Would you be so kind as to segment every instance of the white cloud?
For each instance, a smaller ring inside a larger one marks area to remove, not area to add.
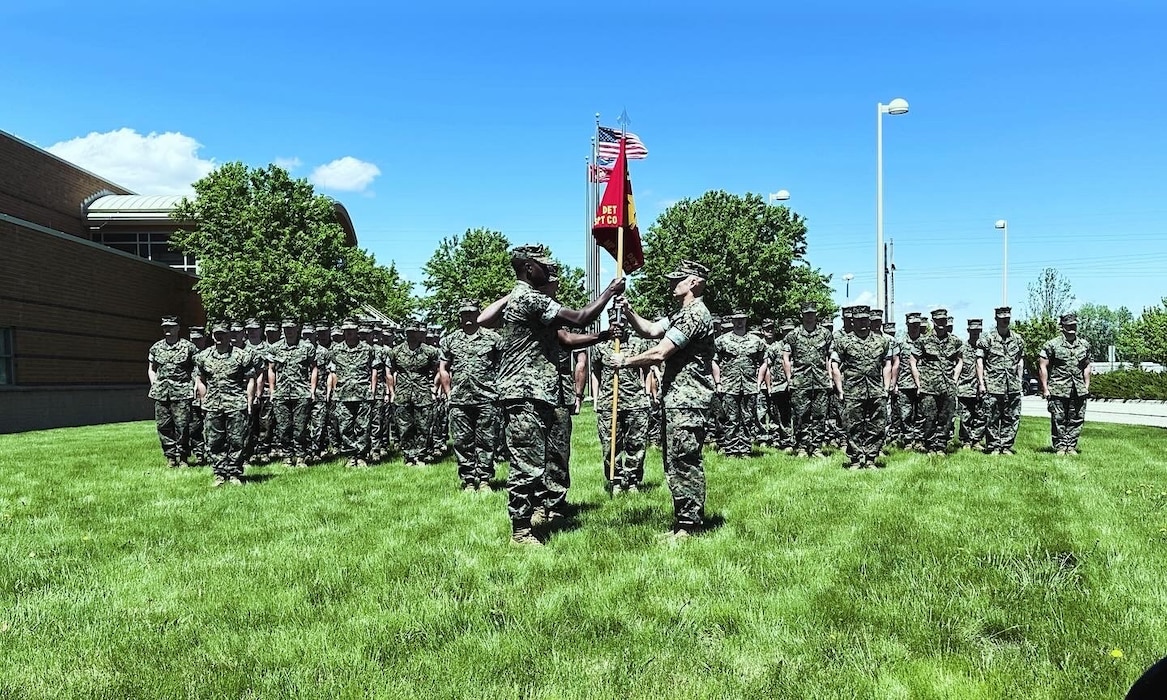
[[[363,192],[381,172],[375,164],[363,161],[350,156],[346,156],[315,168],[309,177],[311,183],[321,188],[339,191]]]
[[[191,137],[178,132],[140,134],[128,127],[102,133],[92,132],[87,135],[51,145],[46,150],[97,175],[142,194],[193,194],[192,184],[215,168],[215,161],[201,158],[197,155],[201,145]]]
[[[273,164],[282,168],[290,172],[301,166],[303,162],[297,157],[292,157],[288,158],[278,157],[274,160]]]
[[[845,304],[849,306],[864,305],[871,307],[876,305],[876,297],[874,292],[870,290],[863,290],[852,300]]]

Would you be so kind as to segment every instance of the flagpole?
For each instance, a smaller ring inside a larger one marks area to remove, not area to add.
[[[613,373],[612,400],[610,426],[610,444],[609,481],[614,481],[616,459],[617,429],[618,393],[619,385],[619,369],[614,367]],[[617,232],[617,280],[622,279],[624,275],[624,226],[620,225]],[[616,333],[615,338],[614,352],[621,353],[620,335]]]

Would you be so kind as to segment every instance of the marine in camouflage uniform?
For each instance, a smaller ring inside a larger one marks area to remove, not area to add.
[[[791,403],[795,435],[794,445],[798,455],[823,457],[821,449],[825,440],[825,427],[829,386],[829,371],[828,364],[832,342],[831,332],[817,324],[817,307],[813,304],[805,304],[802,310],[803,324],[789,333],[784,340],[784,363],[791,388]]]
[[[958,441],[964,449],[972,449],[983,450],[985,437],[985,422],[984,399],[977,373],[978,344],[983,330],[983,321],[979,319],[969,319],[967,325],[969,336],[962,349],[962,369],[957,388],[957,405],[959,413],[959,422]]]
[[[193,343],[180,337],[177,317],[169,316],[161,319],[165,338],[154,343],[148,351],[148,373],[151,383],[148,397],[154,400],[156,425],[162,450],[170,467],[187,466],[187,460],[190,453],[190,428],[194,388],[193,381],[194,358],[198,351]]]
[[[459,310],[460,329],[442,337],[439,349],[442,390],[448,398],[451,439],[458,467],[458,476],[463,491],[492,491],[489,481],[495,477],[495,406],[498,396],[496,383],[502,338],[493,330],[480,327],[477,318],[481,310],[476,302],[463,302]]]
[[[977,371],[981,392],[985,399],[985,453],[1012,455],[1021,415],[1022,376],[1024,364],[1024,339],[1010,329],[1011,307],[998,307],[995,311],[996,329],[980,338],[977,350]]]
[[[432,411],[427,446],[429,461],[434,462],[440,461],[445,455],[449,449],[449,437],[450,433],[449,420],[449,405],[444,394],[439,392]],[[440,347],[441,339],[444,334],[440,325],[431,325],[426,340],[427,344],[440,354]]]
[[[846,433],[844,427],[842,404],[833,388],[827,392],[827,409],[824,427],[824,444],[830,444],[842,448],[846,443]],[[831,329],[831,341],[832,347],[843,338],[852,334],[854,326],[853,317],[853,307],[845,307],[841,309],[842,321],[842,326],[839,330]]]
[[[248,348],[257,359],[256,380],[257,387],[256,400],[258,408],[257,412],[255,455],[262,461],[266,462],[278,456],[280,452],[276,438],[276,426],[274,402],[266,371],[270,358],[269,349],[280,340],[280,329],[278,324],[274,322],[263,323],[263,334],[256,340],[257,334],[250,324],[255,320],[250,320],[247,327],[248,333]]]
[[[333,343],[331,361],[328,368],[334,385],[333,398],[338,420],[342,453],[348,456],[347,467],[366,467],[370,448],[370,431],[371,402],[381,367],[380,360],[372,347],[359,339],[357,321],[349,317],[341,326],[344,342]]]
[[[894,356],[890,343],[881,331],[870,329],[873,324],[878,330],[883,312],[870,310],[865,304],[852,307],[853,332],[840,338],[832,350],[832,370],[835,389],[843,408],[844,425],[847,437],[846,450],[848,458],[847,467],[857,469],[876,467],[886,432],[888,390],[892,380],[892,364]]]
[[[315,345],[318,371],[318,377],[312,403],[309,428],[310,462],[323,458],[328,448],[327,432],[328,418],[331,408],[331,400],[327,369],[331,360],[331,344],[329,323],[319,321],[313,325],[314,332],[309,335],[307,326],[302,331],[306,337],[312,338]]]
[[[726,456],[739,457],[748,456],[752,450],[753,433],[751,427],[753,423],[760,373],[766,350],[765,342],[746,331],[746,314],[734,313],[729,318],[733,324],[733,331],[717,338],[715,342],[714,377],[722,405],[723,419],[721,450]]]
[[[314,452],[311,445],[309,426],[316,386],[319,380],[317,349],[315,345],[301,337],[301,329],[296,319],[285,319],[282,324],[284,338],[269,346],[268,380],[271,386],[274,409],[276,443],[284,455],[286,463],[305,468]]]
[[[228,482],[240,486],[244,468],[244,452],[249,426],[248,415],[253,409],[255,383],[256,361],[249,351],[230,344],[227,324],[219,322],[212,325],[212,332],[215,344],[195,356],[197,384],[205,412],[207,447],[216,487]]]
[[[613,496],[638,491],[643,480],[645,453],[648,436],[650,400],[645,388],[646,370],[642,368],[614,369],[612,359],[616,351],[614,339],[595,347],[591,369],[596,381],[595,409],[597,433],[602,454],[604,476]],[[629,356],[637,355],[648,348],[643,340],[632,338],[625,326],[620,333],[620,353]],[[614,380],[618,382],[615,433],[615,467],[612,462],[612,405]],[[609,327],[619,322],[614,307],[609,314]]]
[[[706,417],[706,439],[715,445],[721,445],[724,440],[725,413],[723,407],[722,395],[717,391],[715,386],[715,391],[710,403],[709,411]],[[733,328],[731,320],[713,317],[714,343],[722,336],[731,332]]]
[[[700,263],[684,260],[667,276],[673,296],[681,301],[681,307],[669,317],[655,322],[647,321],[632,311],[626,300],[621,299],[620,304],[631,327],[640,337],[663,338],[656,346],[635,356],[614,356],[613,361],[617,368],[647,366],[664,360],[661,394],[664,414],[662,455],[665,477],[672,494],[674,514],[673,538],[686,538],[705,525],[706,485],[702,454],[707,413],[714,394],[713,370],[714,340],[713,320],[703,300],[703,296],[710,269]]]
[[[892,322],[886,322],[881,325],[883,335],[889,340],[889,351],[892,355],[892,382],[889,388],[888,403],[888,415],[886,436],[884,441],[885,451],[900,439],[899,413],[897,403],[899,397],[896,388],[896,382],[900,369],[900,356],[902,352],[902,343],[896,336],[896,324]],[[872,331],[875,332],[880,327],[872,323]]]
[[[782,450],[788,454],[792,453],[794,448],[794,433],[792,415],[790,384],[784,369],[783,356],[790,351],[784,339],[795,327],[793,323],[784,323],[773,341],[767,346],[766,357],[767,370],[768,416],[769,429],[768,444]]]
[[[1048,341],[1039,353],[1039,371],[1041,379],[1043,396],[1047,399],[1048,409],[1051,415],[1051,444],[1057,455],[1078,455],[1078,443],[1085,418],[1086,402],[1089,396],[1090,370],[1090,347],[1088,342],[1077,335],[1078,316],[1074,313],[1067,313],[1060,318],[1061,336]]]
[[[555,408],[561,401],[561,379],[556,367],[559,350],[557,327],[565,323],[584,326],[593,322],[614,295],[624,291],[624,280],[614,281],[584,310],[567,309],[538,289],[549,281],[556,264],[541,245],[523,245],[511,250],[511,261],[517,280],[502,312],[501,347],[497,388],[504,417],[505,438],[511,464],[508,479],[508,514],[512,522],[512,541],[521,544],[541,544],[531,529],[537,507],[543,506],[546,473],[551,450],[550,437],[555,419]]]
[[[387,370],[392,373],[393,380],[392,397],[404,461],[408,465],[421,465],[430,461],[430,435],[435,399],[436,380],[439,368],[439,351],[425,342],[426,328],[415,321],[406,328],[406,341],[390,349],[387,356]]]
[[[919,408],[920,396],[917,382],[911,368],[911,359],[914,346],[922,336],[923,317],[917,313],[908,313],[906,317],[907,334],[900,344],[898,370],[896,374],[895,409],[898,415],[899,430],[897,436],[899,444],[905,448],[923,451],[923,421]]]
[[[329,411],[327,417],[327,425],[326,429],[330,455],[340,454],[342,447],[342,442],[340,430],[341,409],[336,398],[335,390],[336,376],[329,372],[328,383],[332,397],[329,403]],[[332,354],[339,345],[344,344],[345,332],[338,324],[330,329],[329,335],[331,340],[330,351],[330,359]],[[327,365],[323,367],[327,369]]]
[[[920,403],[919,407],[923,421],[924,447],[929,454],[944,454],[952,434],[956,395],[956,384],[962,362],[963,342],[948,332],[949,317],[946,309],[935,309],[931,314],[934,328],[932,333],[923,336],[913,344],[912,363],[919,382]]]
[[[191,419],[189,434],[190,446],[190,452],[194,459],[203,464],[208,464],[204,425],[204,413],[201,401],[196,394],[192,400]],[[189,328],[190,341],[195,345],[197,352],[205,350],[208,344],[204,326],[193,326]],[[192,388],[194,384],[192,368]]]

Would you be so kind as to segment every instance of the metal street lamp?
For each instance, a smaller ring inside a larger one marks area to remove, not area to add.
[[[1002,284],[1002,306],[1007,306],[1008,284],[1008,224],[1007,220],[1002,219],[995,222],[995,228],[1003,232],[1003,261]]]
[[[849,301],[849,287],[850,281],[854,279],[854,274],[848,273],[843,276],[843,280],[845,281],[846,285],[846,292],[845,292],[847,300]]]
[[[898,115],[906,114],[909,110],[908,102],[901,98],[894,98],[889,104],[877,103],[877,236],[876,247],[877,251],[876,282],[877,289],[876,300],[880,308],[885,310],[885,321],[888,307],[887,303],[887,293],[884,275],[885,266],[883,236],[883,191],[882,118],[883,114]]]
[[[769,194],[769,202],[782,201],[786,201],[790,199],[790,191],[783,189],[781,189],[776,192]]]

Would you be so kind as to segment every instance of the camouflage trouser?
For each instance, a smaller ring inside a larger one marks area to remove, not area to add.
[[[613,480],[609,477],[612,475],[611,410],[610,406],[596,413],[597,432],[602,453],[604,478],[622,487],[640,484],[643,480],[645,453],[648,435],[649,409],[638,409],[616,410],[616,462]]]
[[[553,420],[549,428],[547,444],[548,445],[543,487],[540,492],[541,504],[549,514],[566,515],[568,491],[570,487],[570,465],[572,422],[572,407],[556,406],[553,411]]]
[[[189,434],[191,418],[191,399],[185,399],[169,401],[155,400],[155,414],[156,426],[163,454],[168,460],[173,461],[184,459],[189,455]]]
[[[428,461],[429,457],[429,450],[430,432],[432,425],[433,404],[408,404],[395,404],[395,420],[400,438],[400,445],[405,461],[410,462]]]
[[[385,414],[384,410],[385,400],[384,396],[376,396],[372,401],[370,407],[370,453],[378,452],[381,448],[381,442],[383,433],[386,428],[385,421]]]
[[[825,440],[825,426],[827,406],[827,388],[794,388],[791,392],[791,404],[795,437],[795,447],[800,450],[813,451],[821,448]]]
[[[1078,442],[1085,419],[1086,398],[1078,396],[1075,391],[1071,397],[1059,397],[1051,396],[1048,401],[1048,409],[1051,415],[1051,443],[1054,450],[1065,449],[1077,449]]]
[[[769,397],[769,444],[782,449],[794,447],[794,436],[792,420],[791,399],[791,391],[772,392]]]
[[[760,391],[758,394],[754,395],[753,408],[753,419],[751,428],[754,441],[762,443],[768,441],[770,432],[768,424],[769,408],[768,394]]]
[[[256,405],[258,409],[257,438],[255,453],[264,456],[270,455],[275,442],[276,430],[274,411],[274,403],[271,397],[261,397]]]
[[[898,413],[900,426],[900,439],[905,446],[917,443],[923,444],[924,439],[923,416],[920,409],[921,396],[917,388],[900,389],[896,396],[895,407]]]
[[[313,456],[319,455],[327,449],[329,416],[332,408],[332,402],[319,399],[312,403],[311,408],[309,435],[309,452]]]
[[[444,454],[448,446],[450,429],[449,422],[449,404],[445,401],[438,401],[433,406],[430,418],[430,424],[427,437],[427,450],[432,457],[437,458]]]
[[[340,428],[340,419],[342,411],[341,402],[337,400],[332,400],[329,404],[329,410],[327,415],[326,434],[326,439],[331,450],[339,452],[342,447],[342,442]]]
[[[957,407],[959,418],[959,424],[958,439],[961,444],[976,448],[983,446],[986,431],[985,412],[985,401],[983,397],[976,396],[972,397],[957,397]]]
[[[200,405],[192,405],[191,410],[191,418],[189,432],[189,453],[201,462],[207,463],[204,421],[205,412]]]
[[[208,455],[214,475],[221,478],[239,477],[243,475],[244,448],[249,429],[250,422],[246,408],[236,410],[208,410],[205,415],[205,424]]]
[[[832,441],[842,444],[846,441],[846,432],[844,427],[843,406],[835,391],[827,389],[827,412],[824,431],[824,441]]]
[[[853,463],[873,463],[880,454],[886,432],[887,418],[887,397],[865,397],[846,395],[843,400],[843,417],[847,440],[846,447],[847,455]]]
[[[662,410],[659,403],[654,403],[647,409],[648,415],[648,440],[659,447],[662,443],[661,439],[662,431],[662,420],[663,422]]]
[[[377,436],[377,441],[378,449],[384,452],[389,452],[393,447],[393,438],[394,404],[387,400],[380,402],[379,407],[381,418],[380,430]]]
[[[985,398],[984,412],[985,416],[985,446],[987,450],[999,450],[1012,449],[1018,431],[1021,412],[1021,394],[988,394]]]
[[[370,448],[369,437],[371,402],[367,400],[357,400],[353,401],[334,401],[337,420],[337,425],[340,438],[340,450],[351,458],[364,459],[368,457]]]
[[[449,409],[449,417],[453,447],[458,466],[458,475],[462,485],[474,485],[491,480],[495,474],[494,452],[495,434],[495,407],[491,404],[452,404]]]
[[[937,394],[920,392],[920,398],[919,409],[923,425],[924,446],[927,451],[946,451],[947,445],[952,436],[954,412],[955,408],[955,396],[951,394]]]
[[[508,514],[513,523],[520,526],[529,525],[535,507],[545,505],[542,498],[546,470],[552,448],[549,438],[555,419],[555,407],[548,403],[535,400],[516,399],[503,401],[501,405],[503,417],[506,446],[510,456],[510,468],[507,481],[508,495]]]
[[[723,439],[723,430],[724,422],[722,393],[715,393],[712,398],[709,409],[705,417],[706,439],[711,440],[715,445],[720,445]]]
[[[750,428],[753,418],[753,400],[757,395],[745,394],[733,394],[725,393],[720,396],[722,412],[720,449],[727,455],[734,456],[742,456],[749,455],[752,449],[751,432]]]
[[[310,452],[309,441],[309,420],[312,410],[312,402],[306,398],[300,399],[273,399],[273,406],[275,442],[287,457],[307,459]]]
[[[501,405],[495,404],[495,411],[494,425],[495,441],[494,457],[496,464],[502,462],[509,463],[511,460],[509,450],[506,443],[505,424],[505,414]]]
[[[673,499],[675,525],[686,527],[703,525],[706,490],[702,451],[705,436],[705,428],[708,410],[696,408],[664,409],[662,458],[665,477]]]

